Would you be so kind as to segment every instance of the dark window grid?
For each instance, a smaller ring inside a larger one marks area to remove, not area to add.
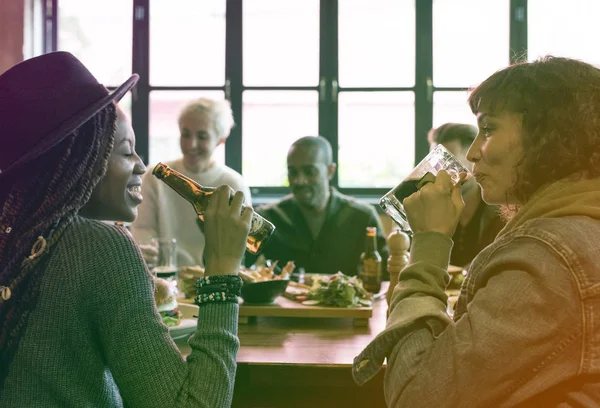
[[[242,1],[227,0],[226,33],[226,76],[229,86],[217,87],[189,86],[177,87],[161,86],[153,87],[148,83],[149,63],[149,0],[134,0],[134,31],[132,68],[142,76],[132,98],[132,116],[134,128],[140,136],[139,146],[143,157],[147,158],[148,150],[149,104],[149,92],[164,90],[221,90],[228,93],[236,123],[242,123],[242,93],[247,90],[316,90],[322,92],[318,87],[244,86],[242,73],[243,61],[242,36]],[[427,153],[426,139],[421,136],[432,126],[433,101],[432,92],[455,91],[465,91],[470,88],[458,87],[435,87],[430,85],[432,80],[432,0],[422,0],[416,3],[416,26],[417,36],[416,75],[414,87],[381,87],[369,88],[339,87],[338,92],[352,92],[411,91],[415,93],[415,163]],[[321,0],[320,78],[325,79],[327,85],[324,95],[319,95],[319,132],[329,138],[334,148],[334,154],[337,162],[338,133],[337,128],[337,98],[333,97],[332,84],[337,78],[337,0]],[[515,62],[527,54],[527,0],[510,0],[510,61]],[[58,0],[41,1],[44,11],[44,26],[42,31],[45,52],[57,50],[57,17],[56,13]],[[226,145],[226,164],[241,172],[242,155],[241,126],[236,126]],[[353,195],[371,197],[385,193],[386,189],[376,188],[339,188],[342,192]],[[266,187],[254,186],[253,190],[260,195],[281,195],[289,191],[287,187]],[[336,176],[332,185],[338,185]]]

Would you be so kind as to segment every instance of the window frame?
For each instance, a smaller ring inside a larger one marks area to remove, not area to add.
[[[415,85],[411,87],[378,87],[368,88],[338,87],[338,0],[320,0],[320,17],[319,85],[313,87],[305,86],[243,86],[243,0],[226,0],[226,29],[225,82],[223,86],[200,87],[196,86],[151,86],[149,82],[150,20],[150,0],[133,0],[133,15],[132,70],[140,75],[140,80],[132,95],[132,124],[137,136],[137,150],[144,162],[148,164],[149,150],[149,111],[150,91],[192,91],[196,90],[223,91],[226,99],[230,101],[236,125],[232,130],[225,147],[225,164],[242,174],[243,91],[280,90],[297,91],[308,90],[318,91],[319,97],[318,116],[319,132],[332,143],[334,160],[338,162],[338,111],[337,94],[341,92],[361,92],[400,91],[413,92],[415,99],[415,140],[414,163],[418,163],[427,153],[429,149],[426,136],[433,123],[433,96],[435,92],[454,91],[466,91],[468,88],[452,87],[434,87],[433,82],[433,51],[432,18],[433,0],[415,0],[415,50]],[[527,0],[510,0],[509,43],[509,58],[511,63],[527,59]],[[38,0],[41,4],[44,17],[42,21],[42,48],[44,53],[58,50],[58,0]],[[337,171],[330,184],[343,193],[371,201],[386,193],[388,188],[339,188]],[[289,190],[287,186],[271,187],[250,185],[254,201],[259,202],[287,194]]]

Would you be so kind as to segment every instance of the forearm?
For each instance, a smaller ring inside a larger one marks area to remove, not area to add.
[[[395,287],[392,294],[386,328],[355,360],[354,378],[360,385],[372,378],[379,369],[385,359],[396,345],[418,325],[426,324],[434,331],[434,335],[438,335],[451,320],[446,313],[446,305],[447,297],[444,290],[448,278],[446,270],[452,243],[449,238],[437,233],[415,234],[411,251],[411,256],[409,264],[400,274],[398,283]],[[388,371],[390,367],[388,362]]]
[[[231,406],[236,370],[236,358],[239,347],[239,341],[237,337],[237,329],[239,308],[237,304],[226,303],[228,304],[212,304],[202,305],[199,310],[197,332],[188,340],[192,351],[187,360],[189,369],[187,383],[190,384],[182,394],[180,406],[189,407],[206,407],[215,408]]]

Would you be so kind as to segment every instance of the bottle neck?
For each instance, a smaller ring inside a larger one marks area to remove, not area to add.
[[[377,252],[377,238],[375,235],[371,236],[372,235],[367,235],[366,239],[366,243],[365,252],[369,254]]]
[[[168,167],[162,171],[159,179],[169,186],[185,199],[191,202],[195,202],[210,195],[214,192],[215,188],[205,187],[199,184],[190,178],[175,170]]]

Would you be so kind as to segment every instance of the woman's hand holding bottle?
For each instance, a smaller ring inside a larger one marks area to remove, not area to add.
[[[209,276],[216,275],[229,275],[238,273],[244,252],[253,214],[253,209],[249,207],[243,207],[244,196],[242,192],[236,192],[230,203],[230,186],[221,186],[213,194],[206,209],[204,226],[205,242],[204,254],[205,264],[205,274]]]

